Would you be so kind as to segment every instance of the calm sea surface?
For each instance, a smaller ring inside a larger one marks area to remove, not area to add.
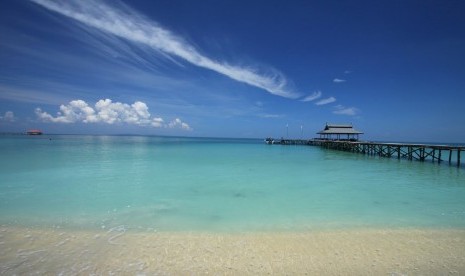
[[[320,229],[423,227],[444,228],[465,228],[465,169],[451,166],[374,157],[322,149],[318,147],[266,145],[260,140],[145,137],[141,136],[0,136],[0,223],[4,225],[55,227],[78,229],[107,229],[122,225],[128,229],[175,231],[273,231]]]

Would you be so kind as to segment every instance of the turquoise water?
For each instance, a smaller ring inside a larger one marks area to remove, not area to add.
[[[108,229],[122,224],[129,229],[142,229],[168,231],[274,231],[371,227],[465,227],[465,169],[451,166],[375,157],[322,149],[318,147],[266,145],[260,140],[181,138],[169,138],[134,136],[0,136],[0,223],[7,225],[56,227],[87,229]]]

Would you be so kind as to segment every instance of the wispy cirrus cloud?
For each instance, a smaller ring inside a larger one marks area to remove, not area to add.
[[[330,98],[326,98],[319,101],[314,104],[318,105],[324,105],[335,102],[336,100],[336,98],[334,97],[328,97]]]
[[[200,53],[193,45],[189,44],[186,40],[145,17],[124,4],[120,3],[116,5],[112,2],[69,0],[71,1],[39,0],[30,0],[33,2],[45,8],[58,13],[101,31],[106,38],[110,34],[145,47],[149,47],[155,51],[171,58],[175,58],[186,61],[196,66],[211,70],[235,80],[264,90],[274,95],[294,99],[299,97],[299,95],[287,88],[287,79],[279,72],[275,70],[269,69],[265,72],[256,68],[231,65],[225,62],[220,62]]]
[[[59,104],[63,102],[68,100],[65,96],[43,91],[39,88],[28,88],[16,87],[13,85],[4,85],[0,84],[0,99],[11,101],[30,103],[55,104]]]
[[[337,78],[336,78],[332,81],[335,83],[341,83],[346,82],[346,80]]]
[[[91,123],[116,124],[123,123],[131,125],[148,126],[156,127],[179,128],[186,130],[192,130],[192,128],[186,123],[177,118],[166,124],[164,122],[163,118],[151,116],[148,106],[143,102],[137,101],[130,105],[125,103],[118,102],[114,102],[110,99],[103,99],[96,102],[94,106],[91,106],[86,102],[82,100],[74,100],[65,105],[60,105],[60,111],[54,116],[44,111],[40,108],[35,108],[35,113],[39,120],[44,122],[61,123],[67,124],[80,122],[85,123]]]
[[[314,92],[310,95],[302,99],[301,100],[301,101],[306,102],[313,101],[321,97],[322,96],[322,92],[320,91],[316,91]]]
[[[334,108],[336,109],[332,112],[335,114],[342,115],[346,115],[353,116],[358,114],[359,113],[359,109],[354,107],[347,107],[340,105],[336,105]]]
[[[261,118],[282,118],[286,116],[282,114],[259,114],[261,115],[257,115]]]

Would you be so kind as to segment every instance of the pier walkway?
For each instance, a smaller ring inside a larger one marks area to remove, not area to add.
[[[269,144],[288,145],[303,145],[318,146],[329,149],[344,151],[362,154],[393,158],[421,161],[430,161],[439,163],[443,162],[447,162],[451,165],[454,164],[459,168],[461,165],[461,152],[465,152],[465,146],[442,145],[424,144],[396,143],[384,143],[363,141],[341,140],[313,139],[308,140],[298,139],[288,139],[274,140],[269,138],[264,141]]]

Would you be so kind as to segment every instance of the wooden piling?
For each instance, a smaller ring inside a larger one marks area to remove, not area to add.
[[[460,149],[458,149],[457,154],[457,167],[460,167],[460,151],[461,153]]]

